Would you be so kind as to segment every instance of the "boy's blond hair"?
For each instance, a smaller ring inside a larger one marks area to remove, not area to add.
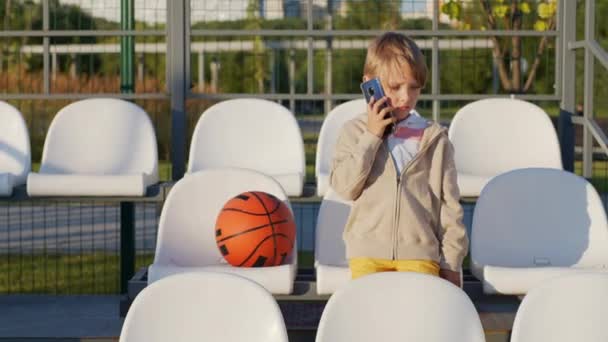
[[[414,41],[402,34],[394,32],[387,32],[372,40],[368,48],[364,68],[364,75],[370,77],[381,77],[396,68],[402,69],[404,65],[408,66],[417,82],[422,87],[425,85],[427,76],[427,67],[422,53]]]

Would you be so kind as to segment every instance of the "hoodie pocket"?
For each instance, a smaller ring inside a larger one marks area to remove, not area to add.
[[[371,207],[367,205],[363,208],[355,205],[352,210],[346,230],[346,235],[364,236],[368,236],[380,234],[384,231],[390,229],[390,225],[392,222],[386,220],[383,214],[383,210],[377,207]]]

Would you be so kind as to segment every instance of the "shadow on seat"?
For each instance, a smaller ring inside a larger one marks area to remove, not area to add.
[[[315,262],[317,293],[320,295],[331,294],[346,284],[351,279],[351,275],[345,255],[345,246],[342,238],[342,234],[351,209],[351,202],[343,200],[333,189],[328,188],[322,202],[318,213],[316,229],[315,254]]]
[[[602,201],[593,186],[583,178],[563,170],[539,168],[530,168],[511,171],[495,177],[486,185],[477,201],[473,218],[471,240],[471,271],[482,282],[484,292],[517,295],[524,294],[535,286],[554,276],[592,270],[605,271],[608,264],[608,224]]]

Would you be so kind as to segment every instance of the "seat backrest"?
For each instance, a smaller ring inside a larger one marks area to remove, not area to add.
[[[124,322],[120,337],[120,342],[191,341],[216,341],[235,342],[239,341],[264,342],[287,342],[287,333],[284,321],[278,305],[270,293],[254,282],[234,274],[207,272],[192,272],[167,277],[146,287],[135,299],[129,310]]]
[[[493,176],[516,168],[539,167],[562,169],[561,156],[559,144],[555,130],[548,115],[539,107],[534,104],[516,99],[494,98],[475,101],[464,106],[456,113],[449,127],[449,137],[455,148],[455,160],[458,171],[479,176]]]
[[[29,135],[26,123],[19,110],[6,102],[0,101],[0,173],[10,173],[13,177],[15,185],[24,184],[31,167],[31,155]]]
[[[297,122],[293,114],[284,106],[268,100],[246,98],[223,101],[210,107],[202,114],[195,127],[191,143],[188,167],[188,172],[193,172],[209,168],[226,167],[235,167],[252,169],[270,175],[276,175],[294,173],[305,174],[305,163],[303,139]]]
[[[326,192],[318,212],[316,228],[315,232],[316,236],[315,247],[315,262],[325,265],[344,266],[348,265],[345,255],[345,247],[342,235],[346,223],[352,206],[352,202],[344,200],[330,187]]]
[[[318,139],[316,155],[315,174],[318,176],[320,172],[328,173],[330,172],[333,155],[335,148],[342,126],[348,121],[366,112],[366,103],[364,99],[357,99],[348,101],[337,106],[330,111],[325,118],[321,127]]]
[[[91,98],[71,103],[60,110],[52,121],[45,141],[40,172],[54,174],[145,174],[158,178],[158,162],[156,137],[152,123],[145,111],[135,104],[124,100],[108,98]]]
[[[484,334],[479,317],[472,302],[462,290],[439,277],[411,272],[381,272],[356,279],[349,282],[331,296],[324,309],[318,328],[316,342],[330,342],[397,341],[441,342],[461,341],[480,342],[484,341]]]
[[[540,168],[530,168],[511,171],[493,178],[482,190],[474,211],[471,238],[471,251],[472,271],[481,278],[484,265],[510,267],[566,266],[601,267],[608,264],[608,224],[602,201],[593,186],[583,178],[563,170]]]
[[[551,341],[556,342],[583,341],[608,341],[608,330],[605,326],[605,319],[608,315],[608,274],[590,273],[579,273],[572,275],[555,277],[530,290],[522,301],[516,314],[511,335],[511,342]]]
[[[174,185],[167,197],[160,216],[156,251],[154,263],[158,264],[191,267],[213,265],[225,263],[216,243],[215,232],[215,225],[217,217],[225,203],[230,199],[246,191],[263,191],[271,194],[287,204],[291,208],[287,197],[280,185],[271,177],[252,170],[231,168],[209,169],[188,174]]]

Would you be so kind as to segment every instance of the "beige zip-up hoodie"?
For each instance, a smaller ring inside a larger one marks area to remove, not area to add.
[[[367,130],[367,113],[346,123],[343,127],[337,143],[330,178],[330,186],[345,199],[354,201],[343,235],[348,258],[363,257],[398,260],[416,259],[437,261],[442,269],[460,271],[462,262],[468,248],[468,240],[462,220],[463,212],[459,199],[453,148],[447,137],[447,130],[434,122],[425,129],[418,154],[404,167],[402,173],[398,175],[385,139],[381,139]]]

